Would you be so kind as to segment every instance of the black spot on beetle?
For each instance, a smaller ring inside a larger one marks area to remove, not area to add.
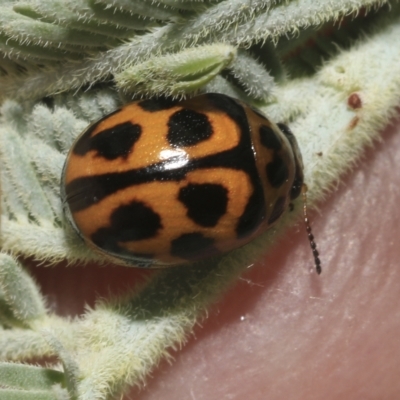
[[[221,185],[215,184],[190,184],[180,189],[178,199],[187,207],[187,214],[196,224],[206,227],[213,227],[217,224],[219,219],[226,213],[228,201],[228,192],[226,188]]]
[[[274,205],[271,213],[268,219],[268,225],[272,224],[280,218],[283,213],[285,209],[285,205],[286,201],[285,197],[281,196],[276,201]]]
[[[280,140],[277,135],[274,131],[270,126],[262,125],[259,130],[261,144],[266,148],[278,151],[281,149],[282,145]]]
[[[182,258],[188,260],[193,261],[212,256],[216,255],[220,252],[214,245],[215,241],[213,238],[207,237],[201,233],[197,232],[183,234],[171,242],[171,253],[173,256]]]
[[[102,227],[92,234],[91,239],[97,246],[106,251],[119,254],[126,252],[118,243],[122,242],[137,241],[154,237],[162,226],[160,216],[149,207],[142,202],[134,201],[129,204],[120,206],[114,210],[110,217],[110,225],[107,227]]]
[[[272,162],[268,163],[266,166],[266,171],[268,179],[272,187],[278,188],[287,181],[289,176],[289,172],[287,167],[283,159],[279,156],[275,156]]]
[[[178,111],[171,116],[168,122],[168,130],[167,139],[172,146],[177,148],[197,145],[197,144],[210,138],[213,133],[212,127],[206,115],[189,109],[183,109]]]
[[[85,133],[76,144],[74,148],[74,154],[83,155],[90,151],[96,151],[98,155],[107,159],[108,160],[113,160],[119,157],[126,158],[132,150],[133,147],[140,137],[141,133],[141,128],[139,125],[127,122],[119,124],[111,128],[103,130],[96,135],[92,137],[89,136]]]
[[[129,204],[118,207],[112,214],[110,218],[111,226],[118,234],[118,241],[127,241],[147,239],[155,236],[158,230],[162,227],[160,216],[150,207],[139,201],[134,201]]]

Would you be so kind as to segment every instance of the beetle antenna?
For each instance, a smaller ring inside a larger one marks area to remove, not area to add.
[[[317,249],[317,246],[314,240],[314,235],[313,237],[311,226],[310,226],[307,214],[307,193],[308,189],[306,184],[303,183],[302,187],[303,205],[303,210],[304,220],[308,237],[308,238],[313,255],[315,264],[315,267],[317,274],[321,274],[322,271],[320,258],[319,257],[319,253]]]

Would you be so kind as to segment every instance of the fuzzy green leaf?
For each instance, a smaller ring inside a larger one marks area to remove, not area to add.
[[[77,390],[78,382],[80,375],[79,366],[68,351],[54,335],[52,331],[46,329],[42,331],[42,333],[45,339],[60,359],[62,363],[64,371],[65,380],[65,384],[71,397],[71,398],[75,399],[77,396]]]
[[[179,15],[179,11],[166,7],[162,5],[158,5],[157,2],[138,0],[97,0],[97,2],[104,5],[109,8],[113,8],[126,11],[132,14],[136,14],[160,20],[164,20],[173,19]]]
[[[23,390],[7,389],[0,389],[0,396],[2,400],[71,400],[71,399],[66,391],[62,389],[50,391],[41,391],[31,390],[27,391]]]
[[[247,46],[267,39],[276,41],[280,36],[297,32],[302,28],[313,26],[318,26],[327,21],[337,21],[350,13],[355,13],[362,7],[369,8],[382,5],[386,2],[379,0],[323,1],[303,0],[280,5],[262,12],[255,19],[253,13],[248,13],[249,7],[242,7],[243,16],[239,25],[234,25],[220,31],[220,24],[212,24],[206,29],[201,13],[194,19],[190,16],[186,21],[171,23],[134,38],[129,42],[107,52],[101,52],[89,58],[84,57],[81,62],[72,62],[31,75],[27,75],[18,80],[0,82],[0,93],[5,93],[15,98],[36,98],[61,91],[80,87],[85,84],[106,78],[109,74],[121,72],[126,66],[142,62],[153,54],[163,53],[187,46],[191,46],[199,41],[210,43],[219,42],[227,43],[236,46]],[[139,4],[144,7],[144,3],[120,0],[111,4],[124,8]],[[199,30],[195,31],[193,26],[198,26]],[[62,78],[68,76],[68,81]],[[160,11],[164,9],[157,7]]]
[[[57,48],[61,47],[74,52],[74,48],[67,45],[84,46],[89,47],[98,46],[102,47],[107,44],[107,38],[101,35],[90,33],[82,34],[82,32],[77,31],[26,17],[11,10],[3,9],[0,18],[0,33],[21,43],[37,45],[45,47],[52,46]],[[79,51],[77,48],[75,51]]]
[[[52,356],[56,355],[55,349],[51,347],[45,339],[43,334],[43,330],[51,331],[54,336],[62,343],[67,343],[69,349],[74,349],[76,345],[76,331],[77,327],[67,319],[64,319],[53,315],[31,321],[30,329],[15,327],[12,329],[0,329],[0,360],[7,360],[18,361],[35,358]]]
[[[7,129],[2,128],[0,134],[1,145],[0,152],[3,166],[2,170],[3,174],[7,174],[8,179],[14,191],[17,195],[25,210],[29,210],[30,216],[38,223],[44,226],[51,225],[54,217],[51,207],[46,197],[42,187],[28,160],[27,148],[21,137],[11,127]],[[35,196],[35,201],[32,203],[32,192]],[[14,203],[10,203],[9,206],[12,207]],[[15,168],[16,164],[21,167]]]
[[[183,96],[188,93],[198,90],[212,79],[227,66],[231,63],[236,53],[235,47],[220,44],[213,44],[215,45],[204,46],[187,49],[177,53],[159,57],[153,57],[141,64],[130,67],[115,76],[116,83],[122,89],[140,95],[144,95],[159,94],[173,96]]]
[[[13,7],[14,11],[31,18],[64,26],[81,30],[119,38],[129,37],[134,35],[133,29],[146,29],[157,24],[138,16],[125,13],[113,8],[106,8],[92,0],[84,0],[78,1],[74,0],[43,2],[38,0],[28,2],[19,2]]]
[[[268,100],[272,100],[275,83],[274,78],[266,71],[264,66],[258,62],[244,50],[239,50],[236,61],[230,68],[232,74],[249,97],[254,99],[267,101]]]
[[[0,252],[0,288],[3,293],[5,300],[15,317],[22,322],[28,323],[32,320],[40,318],[46,314],[44,302],[36,285],[26,271],[22,268],[20,264],[11,257]]]
[[[0,386],[11,388],[26,390],[41,390],[45,391],[51,389],[54,384],[62,384],[64,381],[64,373],[55,370],[24,364],[10,363],[0,362]]]

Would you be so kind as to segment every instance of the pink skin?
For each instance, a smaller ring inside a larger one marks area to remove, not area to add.
[[[369,150],[355,170],[343,178],[343,183],[320,207],[320,213],[310,213],[313,231],[320,251],[323,271],[320,276],[310,272],[313,260],[302,224],[290,230],[269,255],[249,269],[237,283],[210,311],[209,316],[181,352],[173,353],[175,360],[172,366],[164,362],[154,372],[144,389],[132,389],[125,399],[146,400],[208,400],[353,399],[398,399],[400,395],[400,381],[397,376],[400,369],[400,240],[400,137],[400,123],[398,119],[396,128],[390,127],[383,134],[383,141]],[[35,268],[33,272],[58,313],[73,315],[82,312],[84,302],[92,305],[96,296],[121,292],[133,281],[139,279],[143,272],[124,268],[78,268]]]

